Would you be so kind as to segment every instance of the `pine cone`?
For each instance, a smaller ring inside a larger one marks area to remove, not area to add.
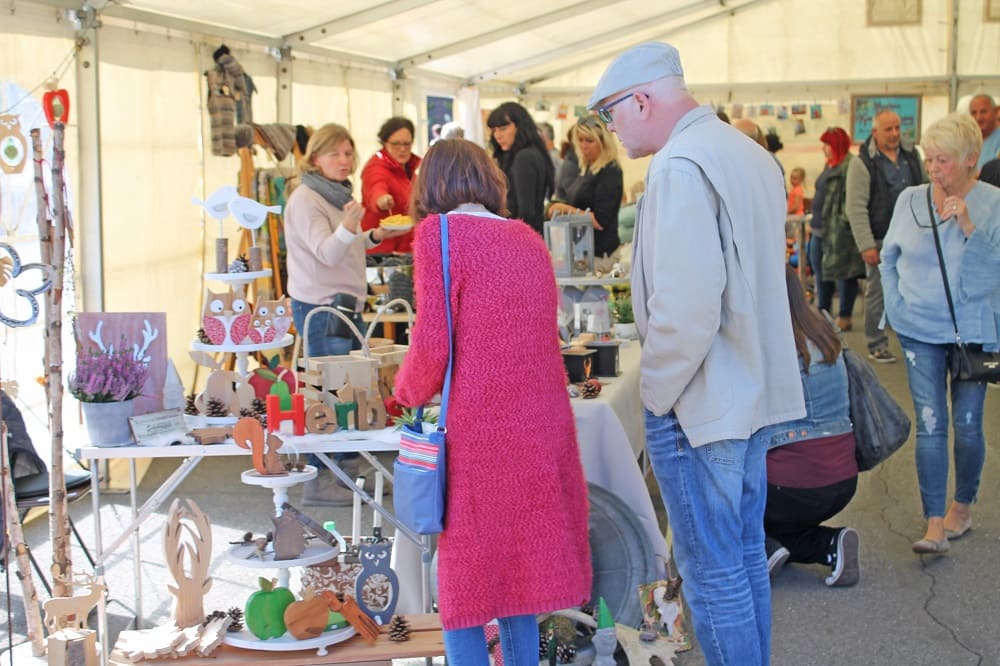
[[[228,406],[221,400],[211,396],[206,402],[206,416],[211,417],[225,417],[230,415]]]
[[[599,381],[595,379],[587,379],[581,386],[581,394],[583,398],[588,399],[597,397],[601,391],[601,385]]]
[[[227,611],[227,615],[232,619],[232,621],[228,628],[228,631],[233,632],[241,631],[243,627],[243,610],[238,607],[232,607]]]
[[[557,645],[556,652],[557,663],[562,664],[570,664],[575,660],[577,652],[575,645],[567,643]]]
[[[195,404],[196,396],[194,393],[191,393],[186,396],[186,401],[184,413],[188,415],[199,415],[199,412]]]
[[[199,328],[196,335],[199,342],[205,344],[212,344],[212,342],[203,328]]]
[[[389,626],[389,640],[397,642],[408,641],[411,631],[409,623],[404,616],[398,615],[394,615]]]
[[[202,627],[207,625],[214,620],[219,619],[226,617],[226,613],[220,610],[216,610],[207,615],[202,623]]]
[[[246,256],[241,254],[230,263],[228,267],[228,273],[242,273],[248,271],[249,265]]]
[[[255,397],[252,402],[252,410],[255,416],[262,416],[266,415],[266,401],[262,399]]]

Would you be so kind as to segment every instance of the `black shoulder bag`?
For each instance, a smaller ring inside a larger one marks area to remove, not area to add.
[[[952,381],[996,382],[1000,380],[1000,353],[983,351],[982,345],[978,343],[967,343],[962,341],[959,331],[944,260],[942,247],[935,219],[931,195],[931,186],[927,187],[927,205],[946,296],[955,333],[956,341],[949,350],[948,357],[949,371]]]

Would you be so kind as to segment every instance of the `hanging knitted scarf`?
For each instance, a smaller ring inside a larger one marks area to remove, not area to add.
[[[328,179],[317,173],[309,171],[302,174],[301,179],[302,184],[307,186],[317,192],[329,203],[338,209],[342,209],[348,202],[352,200],[352,185],[350,181],[336,182]]]

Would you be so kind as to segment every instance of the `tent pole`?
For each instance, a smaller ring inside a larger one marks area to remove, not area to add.
[[[77,32],[78,51],[76,61],[76,74],[78,102],[79,170],[79,226],[77,230],[79,267],[82,277],[82,303],[77,307],[81,311],[103,311],[105,304],[103,246],[103,227],[101,190],[102,170],[100,117],[100,85],[99,34],[96,14],[91,7],[82,17],[83,25]]]
[[[949,45],[949,109],[955,111],[958,99],[958,87],[959,83],[957,69],[958,51],[959,29],[958,23],[959,17],[959,0],[952,0],[951,15],[951,27]]]

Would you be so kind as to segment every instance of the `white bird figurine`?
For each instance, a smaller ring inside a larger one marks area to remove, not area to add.
[[[196,197],[192,197],[191,203],[202,206],[209,215],[220,221],[226,218],[229,214],[229,204],[234,198],[238,196],[238,191],[234,186],[226,185],[217,189],[206,201],[202,201]]]
[[[280,214],[282,210],[281,205],[266,206],[252,199],[240,196],[238,196],[229,201],[229,210],[236,219],[238,224],[243,227],[251,230],[255,230],[262,226],[267,217],[268,213]]]

